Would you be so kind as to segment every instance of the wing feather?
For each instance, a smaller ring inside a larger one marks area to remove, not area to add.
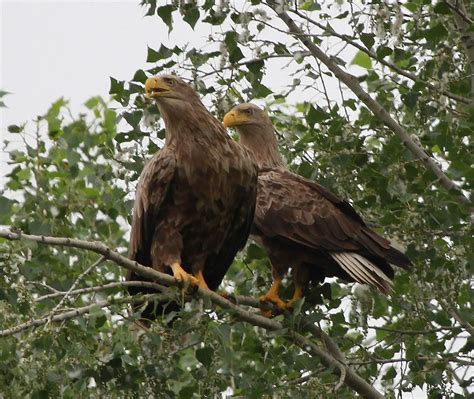
[[[156,222],[157,216],[161,206],[165,200],[176,169],[176,160],[173,153],[165,147],[155,155],[145,166],[140,177],[137,188],[133,211],[131,233],[129,247],[129,258],[147,266],[151,266],[150,250]]]
[[[255,222],[256,228],[268,237],[279,237],[312,249],[330,252],[360,252],[372,257],[388,261],[403,267],[410,264],[409,260],[403,254],[391,247],[390,242],[380,236],[369,228],[348,202],[340,199],[320,185],[284,169],[270,168],[262,168],[260,171]],[[350,263],[354,264],[360,279],[361,258],[373,265],[372,262],[359,254],[355,259],[351,259]]]

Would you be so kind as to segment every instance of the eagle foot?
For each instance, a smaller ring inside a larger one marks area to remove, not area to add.
[[[177,282],[181,284],[185,287],[190,287],[188,286],[193,285],[200,286],[200,282],[199,279],[186,272],[178,263],[172,263],[171,268],[173,273],[173,277],[175,278]]]
[[[202,271],[200,271],[196,274],[195,278],[199,281],[198,282],[197,284],[199,288],[205,289],[209,290],[209,288],[206,282],[202,273]]]
[[[276,305],[278,309],[283,310],[287,307],[286,306],[285,302],[281,299],[277,293],[273,292],[270,291],[263,295],[259,297],[259,301],[261,302],[265,302],[267,301],[272,303]]]
[[[292,299],[285,304],[285,308],[288,309],[289,309],[293,308],[296,303],[303,295],[303,291],[301,287],[296,286]]]

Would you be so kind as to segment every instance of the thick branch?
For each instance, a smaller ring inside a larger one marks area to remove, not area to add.
[[[172,276],[158,272],[149,267],[142,266],[136,262],[122,256],[100,242],[90,242],[76,239],[31,235],[4,230],[0,230],[0,238],[11,240],[27,240],[46,245],[72,247],[97,253],[121,266],[138,274],[168,286],[174,286],[178,285],[176,281]],[[301,334],[292,331],[290,337],[302,350],[320,358],[321,362],[334,374],[340,377],[347,385],[366,398],[383,399],[382,395],[361,377],[351,368],[328,352],[322,349]],[[235,304],[214,292],[197,287],[196,294],[201,297],[207,297],[216,305],[231,312],[241,320],[270,331],[282,330],[284,326],[279,322],[248,311]],[[15,333],[5,334],[6,331],[17,329],[21,327],[20,331],[36,324],[32,324],[27,327],[23,324],[3,331],[3,335],[10,335]],[[53,317],[53,321],[58,317],[67,317],[62,314]],[[136,301],[144,302],[143,296]],[[97,302],[89,307],[98,306]],[[39,320],[28,323],[39,323]],[[86,314],[89,310],[83,310]]]
[[[323,51],[312,41],[311,36],[306,34],[297,25],[287,12],[278,10],[278,7],[275,2],[271,1],[269,3],[273,9],[287,26],[291,34],[296,34],[298,38],[303,44],[310,51],[314,58],[323,62],[330,71],[349,88],[353,91],[356,96],[371,110],[373,114],[395,133],[402,141],[402,142],[412,154],[434,172],[441,184],[448,190],[457,190],[459,201],[463,203],[469,203],[469,199],[463,195],[460,187],[446,175],[443,171],[429,155],[420,147],[412,139],[406,130],[393,119],[389,113],[363,89],[356,77],[344,71]]]

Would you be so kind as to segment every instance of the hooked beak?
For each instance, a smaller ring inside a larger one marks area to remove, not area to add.
[[[171,87],[165,82],[163,78],[159,77],[151,77],[146,80],[145,85],[145,94],[147,98],[158,98],[164,96],[172,91]]]
[[[224,117],[223,119],[223,123],[226,128],[237,126],[247,123],[249,121],[249,117],[247,115],[233,111],[229,111]]]

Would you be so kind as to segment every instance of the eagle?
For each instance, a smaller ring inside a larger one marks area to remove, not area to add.
[[[147,78],[145,85],[146,96],[156,103],[165,125],[165,144],[146,164],[139,178],[134,203],[129,246],[129,258],[163,273],[172,274],[178,282],[187,287],[192,285],[211,290],[217,289],[237,253],[246,243],[254,216],[256,197],[258,169],[251,152],[230,138],[221,122],[208,111],[193,88],[179,77],[171,74]],[[146,319],[155,320],[158,310],[149,303],[141,315]],[[133,272],[129,272],[127,280],[145,280]],[[142,288],[130,288],[130,294],[148,292]]]
[[[356,282],[374,287],[385,294],[391,293],[394,274],[393,265],[406,269],[411,265],[410,260],[401,252],[393,247],[389,241],[379,235],[370,228],[348,202],[339,198],[327,189],[315,182],[290,172],[279,152],[274,128],[270,119],[265,112],[254,104],[244,103],[235,107],[225,115],[223,122],[225,127],[235,127],[240,137],[240,142],[253,153],[259,167],[256,211],[251,236],[266,249],[272,266],[272,286],[259,300],[273,302],[281,309],[292,307],[298,299],[302,297],[311,282],[316,283],[322,282],[327,277],[337,277],[349,282]],[[287,303],[278,296],[281,282],[291,266],[295,289],[293,297]]]

